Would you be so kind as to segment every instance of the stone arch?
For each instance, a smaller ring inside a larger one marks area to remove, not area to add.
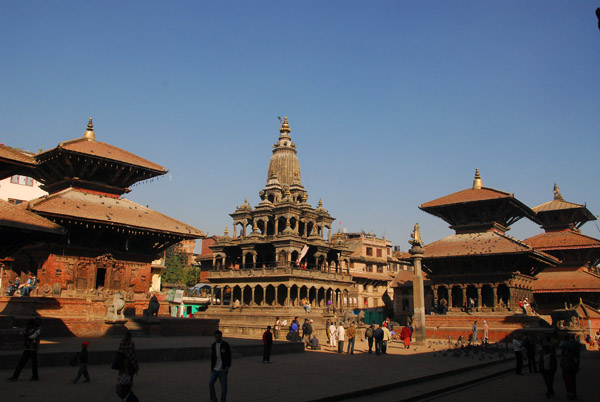
[[[294,285],[291,286],[290,291],[290,304],[293,306],[297,306],[299,305],[298,294],[298,286],[294,284]]]
[[[242,300],[242,288],[237,285],[231,290],[229,300],[226,304],[230,304],[234,302],[235,300],[239,300],[241,304]]]
[[[306,285],[302,285],[304,286],[300,287],[300,299],[302,299],[308,297],[308,287]]]
[[[317,292],[318,307],[325,307],[326,305],[326,290],[322,287],[320,287]]]
[[[259,231],[262,235],[265,235],[265,229],[266,231],[265,223],[263,219],[259,219],[255,222],[257,223],[257,227]]]
[[[267,227],[266,234],[269,235],[275,235],[275,225],[273,220],[271,219],[269,219],[267,223]]]
[[[252,301],[252,288],[249,286],[251,285],[247,285],[243,287],[242,294],[242,304],[245,305],[251,305]]]
[[[292,230],[296,230],[298,221],[297,220],[295,217],[292,217],[289,219],[290,227]]]
[[[275,288],[273,285],[269,284],[265,289],[264,299],[264,303],[263,304],[270,306],[275,306],[277,305]]]
[[[280,234],[285,230],[286,226],[287,219],[284,217],[279,217],[277,220],[277,229],[278,233],[276,234]]]
[[[291,261],[295,264],[300,254],[298,250],[293,250],[291,254]]]
[[[288,293],[288,287],[282,284],[280,284],[277,288],[277,304],[281,306],[285,306],[287,301],[288,296],[287,291]]]
[[[300,236],[304,236],[305,234],[306,228],[306,224],[300,219],[298,222],[298,235]]]
[[[254,298],[253,302],[258,306],[262,306],[264,304],[265,298],[265,293],[262,285],[256,285],[254,289]]]
[[[311,305],[316,306],[318,305],[317,291],[315,287],[313,285],[308,291],[308,297],[311,303]]]

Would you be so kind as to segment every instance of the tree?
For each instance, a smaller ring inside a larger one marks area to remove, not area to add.
[[[187,262],[187,258],[186,254],[178,250],[174,247],[170,247],[168,250],[167,248],[165,264],[166,268],[161,277],[162,281],[166,283],[177,284],[184,284],[184,272],[186,267],[188,267]]]

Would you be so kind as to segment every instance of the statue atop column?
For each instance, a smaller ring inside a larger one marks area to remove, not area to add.
[[[421,238],[421,237],[419,229],[419,225],[420,224],[416,223],[413,231],[411,234],[411,239],[408,241],[412,246],[409,252],[415,251],[417,253],[422,253],[423,251],[424,244]]]

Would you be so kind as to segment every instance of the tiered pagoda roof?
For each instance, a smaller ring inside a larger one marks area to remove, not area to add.
[[[597,268],[600,263],[600,240],[594,238],[581,233],[579,229],[584,223],[596,219],[586,206],[565,201],[559,191],[558,185],[554,184],[554,200],[532,208],[537,214],[545,232],[525,240],[529,244],[536,249],[552,255],[560,260],[560,264],[555,267],[549,268],[538,275],[534,287],[535,293],[549,293],[600,292],[600,276]]]
[[[487,273],[508,274],[515,272],[532,277],[547,266],[559,263],[558,259],[533,247],[526,242],[520,241],[505,234],[511,224],[524,217],[537,221],[535,214],[532,210],[509,193],[491,188],[483,187],[479,172],[477,169],[472,188],[457,192],[423,204],[419,208],[443,219],[457,232],[455,234],[426,245],[423,259],[425,271],[429,273],[431,278],[451,275],[483,275]]]
[[[55,148],[39,154],[35,158],[37,162],[36,177],[43,184],[42,189],[50,193],[56,192],[71,187],[100,192],[109,195],[118,196],[130,191],[128,187],[139,181],[163,175],[167,172],[163,167],[131,153],[106,143],[96,141],[92,119],[90,118],[87,129],[83,137],[61,143]]]
[[[483,187],[479,171],[476,170],[474,182],[472,188],[463,190],[422,204],[419,208],[424,211],[439,217],[450,224],[450,228],[454,229],[457,233],[466,233],[496,229],[502,231],[507,231],[511,225],[524,217],[537,221],[535,214],[530,208],[515,198],[513,194],[487,187]]]

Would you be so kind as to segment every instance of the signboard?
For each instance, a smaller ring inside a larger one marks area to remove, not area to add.
[[[177,290],[175,290],[175,292],[173,300],[174,303],[181,303],[183,299],[184,291],[185,290],[179,289]]]

